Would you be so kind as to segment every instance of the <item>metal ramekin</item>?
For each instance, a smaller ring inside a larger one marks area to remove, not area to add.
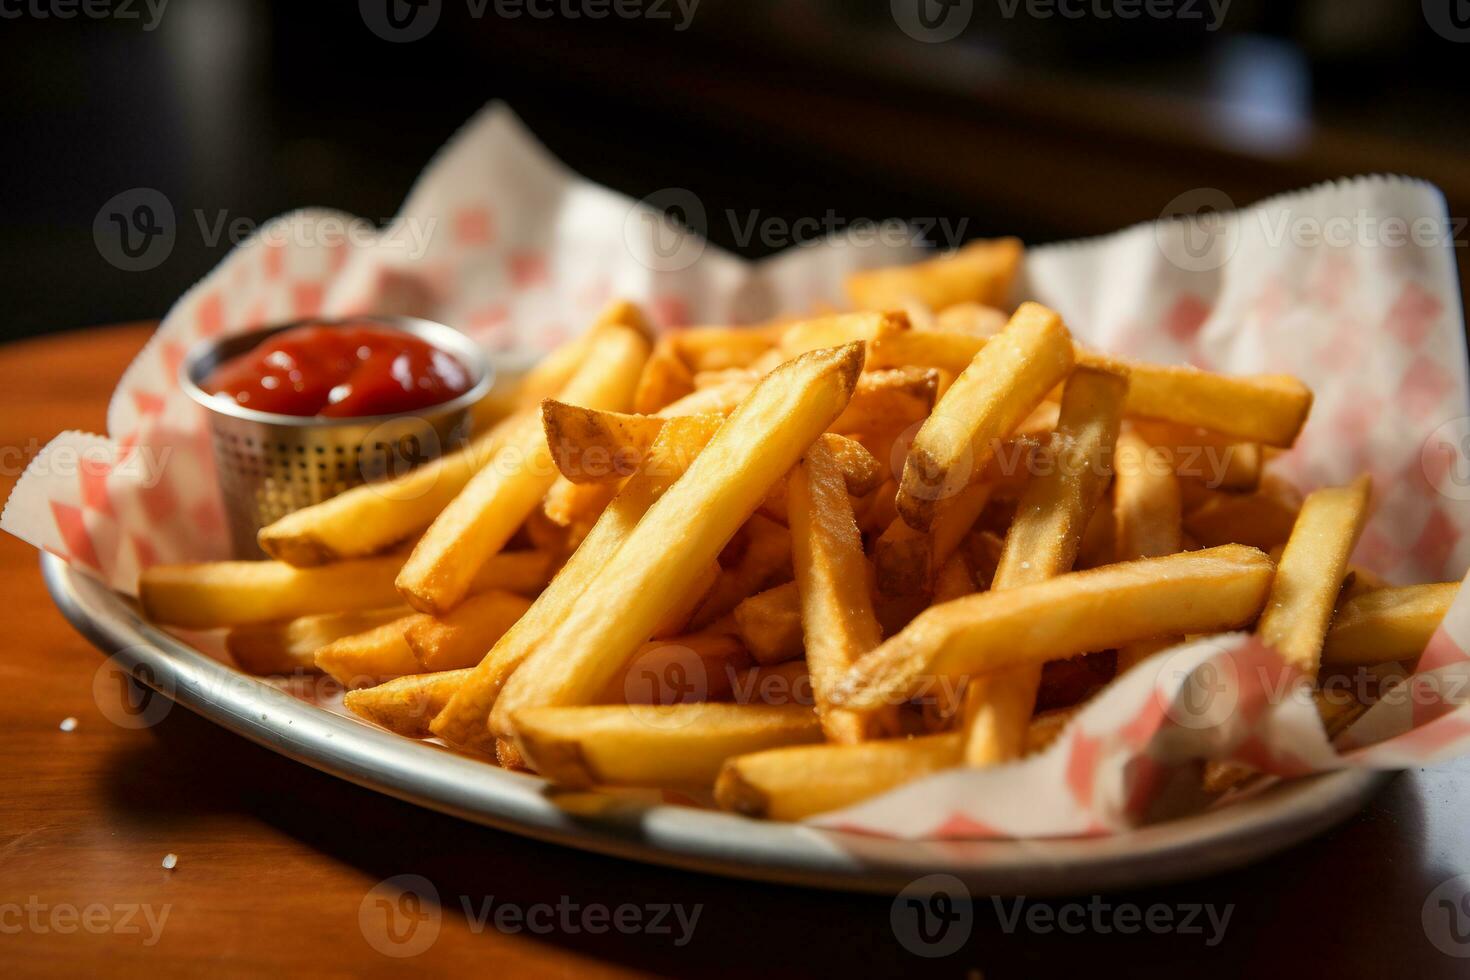
[[[238,557],[262,557],[256,538],[260,528],[293,511],[320,502],[360,484],[399,474],[464,443],[472,423],[471,407],[488,393],[493,378],[481,347],[456,329],[435,322],[405,316],[366,316],[335,320],[309,319],[200,342],[186,355],[179,372],[182,389],[207,411],[210,424],[219,479],[235,552]],[[229,398],[206,393],[201,386],[218,364],[248,351],[275,334],[302,325],[338,326],[367,323],[409,332],[457,358],[471,375],[471,388],[457,398],[416,412],[355,418],[299,417],[248,409]]]

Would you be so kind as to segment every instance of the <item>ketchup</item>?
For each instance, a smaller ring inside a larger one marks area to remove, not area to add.
[[[219,365],[202,386],[207,392],[232,398],[240,406],[260,411],[295,416],[358,417],[408,412],[447,402],[471,388],[470,374],[458,360],[411,334],[374,324],[363,323],[334,326],[302,326],[278,333],[254,349]]]

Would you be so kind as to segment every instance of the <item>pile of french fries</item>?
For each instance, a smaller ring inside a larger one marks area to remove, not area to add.
[[[747,327],[704,327],[653,337],[635,306],[617,302],[581,337],[552,354],[521,380],[512,410],[466,447],[399,478],[351,490],[264,528],[259,543],[275,560],[152,567],[141,576],[141,604],[154,622],[192,629],[222,629],[239,666],[258,675],[321,671],[346,686],[346,708],[405,737],[430,738],[569,787],[646,786],[711,792],[720,807],[788,821],[844,806],[945,768],[1002,764],[1046,747],[1079,707],[1117,677],[1187,637],[1250,627],[1307,676],[1414,660],[1445,613],[1455,584],[1391,588],[1348,561],[1370,510],[1368,478],[1301,496],[1268,471],[1271,457],[1298,438],[1312,393],[1289,375],[1236,377],[1110,358],[1075,343],[1058,313],[1031,301],[1003,312],[1022,254],[1018,241],[982,242],[918,265],[855,274],[848,285],[856,309]],[[1318,698],[1329,732],[1355,719],[1360,703]],[[1206,783],[1223,790],[1247,774],[1215,766]]]

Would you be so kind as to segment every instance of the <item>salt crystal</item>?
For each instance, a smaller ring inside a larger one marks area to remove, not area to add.
[[[74,716],[68,716],[61,721],[59,727],[62,732],[71,732],[77,729],[78,721]]]
[[[176,854],[170,852],[163,857],[162,864],[163,868],[171,870],[175,868],[179,859]]]

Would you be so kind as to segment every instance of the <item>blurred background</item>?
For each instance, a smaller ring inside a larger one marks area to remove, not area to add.
[[[328,205],[382,222],[394,213],[419,170],[456,127],[490,99],[505,99],[555,154],[580,173],[638,198],[670,185],[693,189],[714,216],[729,210],[785,219],[965,218],[964,238],[1013,232],[1034,243],[1099,233],[1155,218],[1183,192],[1216,187],[1239,205],[1328,178],[1371,172],[1408,173],[1439,185],[1453,215],[1470,215],[1470,119],[1463,110],[1470,83],[1470,5],[1460,0],[884,0],[370,0],[333,5],[261,0],[0,0],[0,121],[6,164],[0,187],[0,339],[164,314],[171,301],[227,254],[233,231],[302,205]],[[139,186],[159,189],[177,214],[177,244],[156,269],[128,273],[108,263],[94,242],[94,222],[110,197]],[[725,221],[709,221],[712,240],[752,258],[772,250]],[[1465,247],[1455,249],[1465,282]]]

